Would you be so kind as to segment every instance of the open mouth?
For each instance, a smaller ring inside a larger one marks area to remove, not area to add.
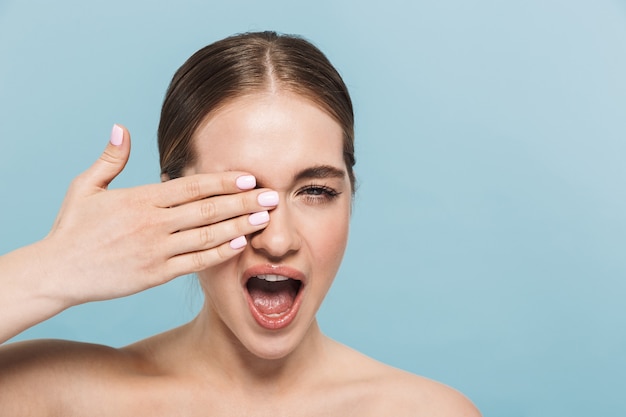
[[[299,306],[300,296],[303,284],[300,280],[281,275],[273,274],[259,274],[249,278],[245,284],[248,294],[248,301],[251,312],[258,323],[262,326],[269,329],[277,329],[287,326],[294,318]]]

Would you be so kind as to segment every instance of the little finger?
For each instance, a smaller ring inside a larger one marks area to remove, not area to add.
[[[247,244],[246,236],[240,236],[232,240],[210,249],[186,253],[175,256],[171,258],[167,261],[166,268],[170,276],[180,276],[201,271],[205,269],[222,263],[242,252]]]

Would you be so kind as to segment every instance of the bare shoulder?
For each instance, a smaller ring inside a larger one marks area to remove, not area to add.
[[[101,345],[57,340],[36,340],[9,344],[0,347],[0,409],[13,411],[12,415],[56,415],[61,414],[69,392],[73,395],[95,388],[105,378],[130,372],[137,369],[137,360],[130,354],[125,351]]]
[[[112,372],[123,369],[128,369],[128,365],[136,361],[132,354],[122,349],[118,349],[102,345],[61,340],[34,340],[4,345],[0,347],[0,378],[27,378],[31,375],[41,377],[54,372],[57,379],[65,374],[85,374],[96,371],[101,372],[108,369]]]
[[[419,415],[449,417],[478,417],[482,415],[469,399],[454,388],[433,380],[383,365],[387,369],[381,371],[381,381],[385,381],[381,389],[386,392],[389,398],[395,398],[398,404],[403,404],[402,410],[398,410],[397,415],[404,415],[403,411],[407,411],[407,415],[416,415],[415,411],[419,411]]]
[[[458,391],[442,383],[392,367],[377,361],[349,348],[345,347],[343,354],[345,363],[353,370],[358,369],[353,374],[354,381],[350,386],[360,386],[362,392],[367,400],[367,414],[376,415],[413,416],[446,417],[481,417],[480,413],[470,400]]]

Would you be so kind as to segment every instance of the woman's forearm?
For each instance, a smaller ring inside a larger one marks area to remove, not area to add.
[[[57,314],[70,306],[67,300],[63,300],[53,289],[52,282],[59,282],[58,277],[61,272],[63,259],[53,259],[54,254],[48,250],[46,242],[41,241],[11,252],[0,257],[0,343],[4,342],[32,326],[45,320]]]

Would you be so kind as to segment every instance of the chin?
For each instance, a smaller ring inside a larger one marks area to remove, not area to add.
[[[303,344],[307,332],[290,326],[292,328],[283,329],[279,332],[271,332],[268,335],[266,330],[262,330],[262,334],[258,334],[254,336],[246,341],[240,339],[245,348],[254,356],[260,359],[271,361],[286,359],[296,351]],[[296,323],[291,324],[296,326]]]

